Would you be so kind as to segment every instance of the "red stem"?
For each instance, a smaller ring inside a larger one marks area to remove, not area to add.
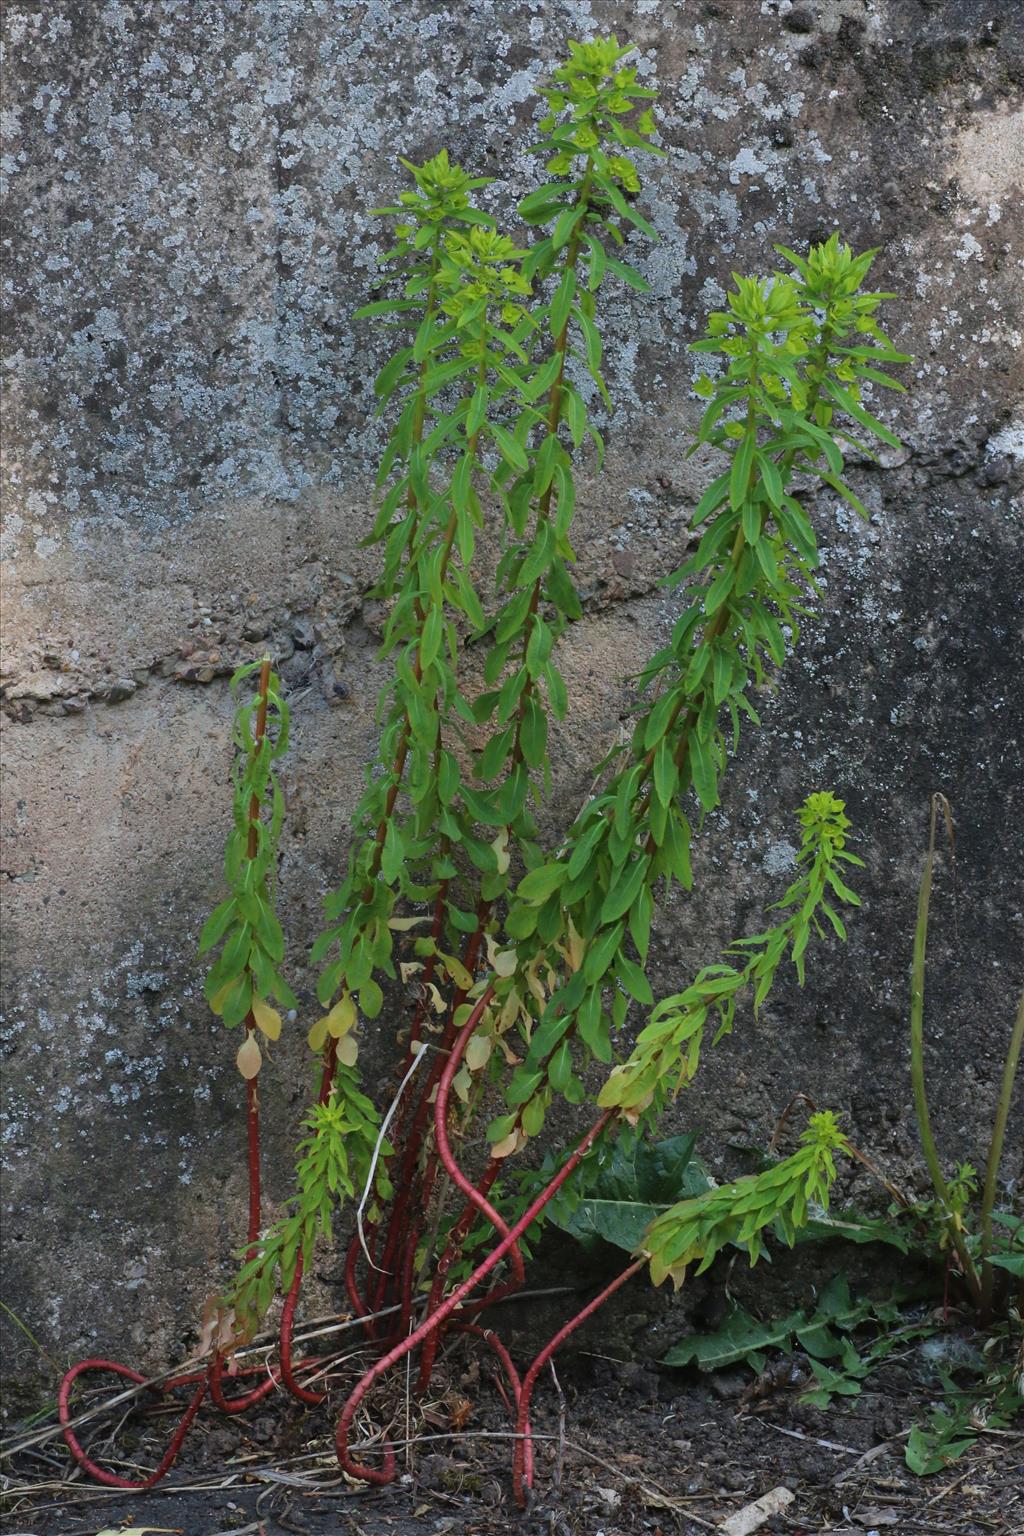
[[[479,1337],[491,1348],[505,1372],[512,1391],[512,1399],[510,1403],[499,1379],[496,1383],[510,1413],[517,1416],[521,1399],[522,1385],[513,1361],[505,1345],[493,1331],[472,1323],[458,1323],[452,1325],[453,1331]],[[528,1427],[524,1446],[525,1463],[528,1481],[532,1482],[533,1466],[532,1443]]]
[[[324,1401],[327,1393],[309,1390],[301,1385],[297,1380],[291,1358],[291,1345],[295,1311],[303,1274],[303,1256],[301,1250],[297,1253],[294,1277],[286,1298],[282,1314],[279,1341],[280,1371],[282,1380],[290,1392],[300,1401],[310,1405],[316,1405]],[[303,1361],[302,1365],[310,1365],[313,1361]]]
[[[257,1387],[237,1398],[229,1399],[224,1396],[223,1387],[224,1360],[222,1354],[216,1353],[211,1362],[208,1373],[208,1382],[211,1399],[217,1408],[230,1415],[243,1412],[267,1396],[276,1389],[280,1375],[280,1370],[271,1370],[263,1381]]]
[[[257,1244],[262,1224],[260,1167],[260,1127],[257,1077],[248,1078],[246,1085],[247,1107],[247,1152],[249,1189],[248,1204],[248,1259],[253,1259],[257,1253]],[[254,733],[254,755],[258,754],[265,738],[267,718],[271,664],[269,656],[263,659],[259,673],[258,694],[259,698]],[[249,801],[247,855],[249,860],[254,859],[258,851],[258,826],[260,819],[260,797],[254,793]],[[245,1019],[247,1038],[256,1030],[255,1018],[251,1009]]]
[[[154,1472],[141,1481],[129,1480],[104,1470],[86,1454],[71,1427],[70,1394],[72,1386],[78,1377],[89,1372],[103,1371],[112,1373],[139,1385],[144,1385],[147,1378],[119,1363],[100,1359],[88,1359],[77,1364],[67,1372],[61,1383],[58,1395],[58,1413],[64,1439],[75,1461],[95,1481],[109,1487],[137,1491],[149,1489],[159,1482],[176,1460],[191,1423],[205,1396],[208,1384],[205,1371],[178,1424],[167,1450]],[[165,1391],[176,1383],[166,1383]]]
[[[569,1336],[648,1262],[643,1255],[636,1260],[556,1333],[535,1358],[523,1378],[518,1407],[513,1468],[513,1483],[515,1498],[521,1509],[526,1503],[526,1490],[532,1486],[532,1445],[529,1417],[530,1404],[534,1387],[540,1372]]]
[[[354,1461],[348,1452],[348,1439],[353,1420],[363,1399],[379,1378],[420,1344],[445,1322],[478,1285],[516,1246],[519,1239],[575,1170],[612,1117],[613,1111],[609,1110],[587,1131],[563,1166],[488,1256],[441,1304],[436,1311],[390,1350],[363,1375],[346,1402],[336,1431],[336,1449],[340,1465],[351,1476],[379,1485],[393,1480],[395,1468],[394,1450],[388,1444],[384,1450],[384,1467],[380,1469],[367,1467]]]

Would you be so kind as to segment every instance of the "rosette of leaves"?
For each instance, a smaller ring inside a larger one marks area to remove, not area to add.
[[[848,428],[866,428],[888,444],[897,439],[861,405],[862,385],[885,379],[883,365],[907,361],[887,341],[874,318],[883,294],[860,291],[874,253],[856,256],[836,236],[798,261],[796,278],[737,279],[726,310],[712,316],[697,350],[723,359],[719,377],[700,386],[709,399],[694,445],[710,444],[730,460],[701,498],[692,521],[700,536],[695,552],[670,580],[689,594],[667,645],[652,658],[640,677],[640,703],[631,742],[617,754],[616,770],[583,810],[555,858],[538,857],[516,893],[506,926],[517,956],[512,973],[498,984],[498,1004],[517,1018],[528,1048],[506,1092],[516,1135],[501,1115],[488,1132],[503,1155],[537,1132],[553,1093],[579,1103],[584,1096],[574,1051],[608,1062],[631,1000],[650,1006],[654,1000],[644,971],[657,882],[691,888],[689,795],[703,814],[718,804],[718,783],[744,714],[759,723],[748,693],[785,659],[788,639],[797,637],[818,562],[815,534],[793,478],[812,474],[864,511],[842,478],[844,441],[860,443]]]
[[[284,802],[274,766],[288,747],[289,717],[278,678],[266,661],[240,666],[230,681],[237,702],[231,735],[236,751],[234,766],[233,826],[226,843],[223,869],[231,894],[212,911],[200,934],[199,955],[222,946],[205,979],[205,994],[211,1008],[230,1029],[244,1022],[248,1033],[239,1053],[239,1070],[250,1079],[260,1071],[261,1053],[253,1031],[258,1029],[268,1041],[275,1041],[281,1033],[281,1017],[271,998],[285,1008],[296,1008],[297,1000],[278,969],[284,957],[284,936],[274,909],[273,889]],[[247,699],[239,698],[244,682],[259,673],[258,691]]]

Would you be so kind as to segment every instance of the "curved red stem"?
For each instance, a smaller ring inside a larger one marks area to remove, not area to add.
[[[385,1464],[383,1469],[367,1467],[354,1461],[348,1451],[349,1432],[360,1403],[379,1378],[420,1344],[445,1322],[475,1288],[515,1247],[519,1239],[575,1170],[614,1113],[609,1110],[585,1133],[574,1151],[549,1183],[536,1197],[491,1253],[477,1267],[441,1304],[437,1310],[383,1356],[365,1373],[351,1393],[343,1409],[336,1432],[336,1450],[340,1465],[351,1476],[377,1484],[387,1483],[394,1477],[395,1460],[392,1448],[385,1446]]]
[[[305,1388],[297,1380],[291,1357],[291,1345],[295,1311],[303,1274],[303,1256],[301,1250],[297,1255],[294,1277],[284,1304],[281,1321],[279,1339],[279,1353],[281,1377],[288,1390],[300,1401],[310,1405],[318,1405],[326,1399],[326,1393]],[[302,1365],[310,1365],[312,1361],[303,1361]]]
[[[474,1323],[456,1323],[452,1325],[453,1331],[479,1337],[491,1348],[505,1372],[512,1390],[512,1403],[505,1397],[506,1405],[517,1421],[519,1405],[521,1401],[522,1383],[508,1350],[499,1337],[491,1330]],[[528,1423],[524,1442],[528,1482],[532,1482],[533,1462],[531,1442]]]
[[[532,1444],[529,1420],[529,1412],[533,1389],[540,1372],[569,1336],[596,1311],[623,1285],[646,1264],[647,1258],[642,1256],[633,1262],[552,1337],[532,1362],[523,1379],[519,1400],[516,1427],[517,1436],[513,1464],[513,1487],[516,1500],[520,1507],[525,1507],[528,1490],[532,1484]]]
[[[211,1362],[208,1374],[208,1383],[211,1400],[219,1410],[229,1415],[244,1412],[275,1390],[280,1378],[280,1370],[271,1370],[264,1381],[248,1392],[239,1397],[230,1399],[225,1397],[223,1389],[224,1361],[223,1357],[218,1351]]]
[[[166,1452],[154,1472],[141,1481],[125,1479],[102,1468],[87,1455],[70,1425],[70,1391],[78,1377],[87,1373],[101,1371],[117,1375],[138,1385],[145,1385],[145,1377],[123,1365],[102,1359],[88,1359],[75,1365],[64,1376],[58,1392],[58,1413],[64,1439],[74,1459],[93,1480],[110,1487],[135,1491],[147,1490],[159,1482],[176,1460],[191,1423],[206,1394],[208,1382],[204,1373],[176,1428]],[[177,1383],[166,1383],[165,1391]]]

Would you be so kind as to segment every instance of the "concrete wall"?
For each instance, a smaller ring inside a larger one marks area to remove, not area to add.
[[[608,372],[615,400],[605,475],[583,474],[579,578],[588,612],[564,644],[574,706],[561,740],[561,804],[579,803],[595,743],[612,739],[628,699],[621,676],[665,635],[674,607],[656,579],[679,560],[688,513],[711,465],[683,457],[699,408],[687,346],[733,271],[768,268],[774,239],[800,246],[838,226],[857,247],[880,245],[879,284],[901,295],[885,314],[898,344],[915,355],[908,396],[879,402],[907,448],[850,470],[873,518],[862,528],[828,495],[816,505],[826,564],[822,608],[780,684],[763,697],[765,732],[747,737],[699,858],[699,895],[660,918],[655,985],[671,990],[778,894],[793,852],[790,812],[810,788],[831,786],[846,797],[863,837],[865,905],[845,950],[822,952],[806,993],[784,988],[761,1021],[722,1045],[678,1119],[708,1126],[707,1148],[762,1139],[791,1091],[802,1087],[847,1112],[865,1146],[913,1169],[904,1008],[913,902],[931,789],[948,792],[960,818],[956,931],[947,874],[936,928],[930,1033],[938,1122],[951,1151],[976,1160],[1021,975],[1021,566],[1022,358],[1024,28],[1017,0],[545,0],[473,0],[449,10],[424,0],[61,0],[33,9],[14,2],[6,14],[6,469],[4,975],[7,1302],[60,1359],[96,1345],[154,1365],[176,1354],[238,1240],[242,1150],[232,1046],[203,1003],[195,936],[220,891],[219,858],[228,815],[227,673],[269,644],[291,688],[295,722],[281,878],[292,973],[309,1014],[313,979],[303,963],[373,743],[375,624],[364,552],[381,426],[372,419],[376,343],[349,315],[373,291],[383,235],[365,212],[400,186],[399,152],[421,159],[441,148],[495,182],[496,210],[529,188],[534,87],[569,38],[613,30],[633,40],[662,93],[657,118],[668,157],[652,168],[645,199],[662,241],[637,253],[654,293],[614,297],[606,312]],[[298,1028],[264,1085],[273,1198],[287,1193],[284,1161],[311,1076]],[[9,1335],[25,1373],[38,1364],[21,1335]],[[1022,1150],[1019,1117],[1011,1128],[1011,1174]]]

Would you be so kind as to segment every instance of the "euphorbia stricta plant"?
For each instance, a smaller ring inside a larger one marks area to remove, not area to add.
[[[861,433],[897,442],[861,401],[864,383],[899,388],[884,369],[902,361],[875,323],[882,295],[863,290],[875,252],[854,255],[837,235],[802,256],[779,246],[790,272],[740,278],[694,348],[715,363],[696,388],[707,402],[694,445],[716,450],[722,465],[692,513],[693,550],[669,581],[680,597],[672,633],[638,678],[632,735],[598,765],[594,792],[553,842],[537,818],[556,777],[548,736],[571,702],[558,662],[558,638],[582,611],[572,580],[576,469],[583,456],[604,456],[592,404],[610,401],[602,370],[601,306],[608,287],[648,290],[632,260],[656,234],[637,207],[643,157],[656,154],[655,92],[644,85],[615,37],[571,46],[548,88],[536,154],[547,179],[520,204],[516,239],[472,202],[487,181],[467,175],[444,154],[408,168],[412,185],[378,215],[392,224],[395,244],[383,260],[394,292],[360,310],[393,344],[375,391],[391,430],[377,480],[381,502],[368,541],[381,547],[377,597],[387,605],[383,649],[394,671],[380,698],[380,753],[368,767],[344,879],[326,902],[327,926],[313,948],[322,1014],[307,1031],[319,1064],[319,1094],[307,1118],[293,1210],[269,1230],[250,1230],[244,1265],[222,1303],[210,1390],[229,1409],[263,1394],[227,1402],[219,1386],[224,1356],[256,1333],[276,1293],[285,1296],[278,1379],[306,1402],[322,1398],[299,1380],[320,1362],[291,1362],[291,1334],[302,1269],[347,1200],[359,1210],[344,1269],[348,1295],[378,1356],[343,1406],[336,1445],[346,1471],[379,1483],[394,1475],[393,1453],[372,1467],[355,1462],[347,1444],[355,1410],[379,1375],[415,1349],[425,1391],[439,1344],[451,1329],[485,1337],[503,1365],[517,1424],[516,1491],[521,1500],[533,1475],[528,1403],[541,1364],[603,1296],[566,1324],[521,1379],[502,1343],[474,1318],[524,1276],[524,1245],[553,1197],[572,1200],[572,1173],[601,1136],[652,1123],[695,1073],[706,1037],[731,1030],[738,1001],[748,991],[758,1009],[787,959],[803,981],[806,947],[825,928],[844,937],[841,907],[854,904],[844,804],[828,792],[811,792],[800,811],[801,851],[778,925],[737,943],[676,996],[656,1002],[646,973],[655,901],[691,888],[690,837],[719,801],[719,783],[745,717],[758,724],[751,696],[797,640],[818,565],[816,535],[803,499],[821,482],[862,510],[843,478],[843,444]],[[797,1153],[772,1171],[683,1202],[658,1218],[607,1295],[643,1267],[678,1282],[728,1241],[757,1257],[766,1225],[791,1236],[814,1203],[824,1206],[845,1139],[831,1114],[813,1115]],[[247,1024],[239,1062],[253,1099],[261,1062],[257,1034],[276,1039],[280,1018],[265,999],[292,1000],[276,970],[284,950],[266,882],[279,815],[262,831],[239,801],[236,837],[256,837],[246,863],[228,859],[232,893],[204,930],[204,946],[224,941],[208,990],[227,1024]],[[545,1187],[515,1201],[499,1194],[498,1173],[542,1128],[553,1100],[596,1101],[591,1125]],[[253,710],[284,706],[264,667],[258,699],[239,716],[253,794],[262,793],[282,736],[244,728]],[[373,1020],[377,1060],[394,1040],[397,1076],[376,1105],[359,1082],[358,1041]],[[473,1174],[462,1168],[485,1127],[488,1152]],[[650,1011],[633,1044],[626,1026],[640,1009]]]

